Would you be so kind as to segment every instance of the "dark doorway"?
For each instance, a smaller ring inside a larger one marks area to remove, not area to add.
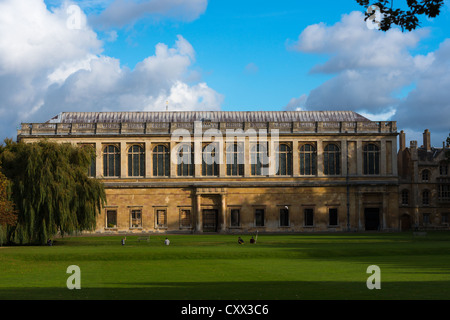
[[[217,230],[218,210],[214,209],[204,209],[203,212],[203,231],[206,232],[217,232]]]
[[[401,226],[401,231],[409,231],[411,228],[411,220],[409,215],[407,214],[403,214],[401,217],[401,222],[400,220]]]
[[[365,229],[366,231],[375,230],[379,230],[380,224],[380,219],[379,208],[365,208],[364,212],[365,222]]]

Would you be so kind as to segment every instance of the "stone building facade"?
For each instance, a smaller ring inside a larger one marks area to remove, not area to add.
[[[450,151],[450,147],[444,143],[442,148],[431,147],[430,131],[426,129],[423,134],[423,144],[419,147],[416,141],[411,141],[408,148],[405,143],[405,133],[401,131],[399,137],[398,167],[399,175],[399,206],[400,226],[401,230],[416,229],[449,229],[450,205],[450,167],[445,155],[446,151]]]
[[[18,131],[18,141],[33,142],[43,138],[63,143],[88,144],[95,147],[96,155],[89,174],[103,180],[107,195],[107,203],[98,218],[96,233],[178,232],[182,233],[203,232],[236,233],[257,232],[296,232],[364,230],[398,230],[400,226],[398,211],[397,133],[396,122],[374,122],[354,112],[340,111],[218,112],[70,112],[62,113],[44,123],[24,123]]]

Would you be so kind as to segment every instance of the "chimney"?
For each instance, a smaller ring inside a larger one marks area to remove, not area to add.
[[[416,140],[412,140],[411,142],[410,140],[410,146],[411,160],[413,161],[417,161],[418,159],[418,155],[417,142]]]
[[[423,146],[426,151],[431,151],[431,146],[430,133],[428,129],[426,129],[423,134]]]
[[[401,151],[405,150],[406,146],[405,138],[405,134],[403,130],[401,130],[400,133],[399,138],[399,142],[400,146],[399,147],[400,151]]]

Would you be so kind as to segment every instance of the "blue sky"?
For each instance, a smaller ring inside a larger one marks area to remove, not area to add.
[[[13,137],[20,122],[43,122],[61,111],[117,111],[164,110],[168,100],[170,110],[214,110],[235,111],[258,110],[353,110],[376,120],[393,120],[398,122],[398,128],[407,131],[407,140],[420,139],[424,128],[430,129],[433,143],[439,147],[450,131],[450,39],[450,7],[447,0],[440,16],[434,19],[421,18],[422,27],[413,32],[402,32],[395,28],[387,33],[369,29],[363,20],[364,9],[355,0],[337,1],[270,1],[146,0],[80,0],[76,1],[36,0],[0,0],[0,67],[0,136]],[[67,27],[67,21],[75,16],[66,10],[73,5],[80,7],[80,25],[76,29]],[[394,5],[404,5],[405,1],[396,1]]]

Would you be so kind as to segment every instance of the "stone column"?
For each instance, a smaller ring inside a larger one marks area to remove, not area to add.
[[[96,177],[99,178],[103,176],[103,146],[100,142],[96,142],[95,144],[96,154]]]
[[[319,177],[324,175],[323,170],[324,166],[323,147],[323,140],[319,140],[317,143],[317,176],[319,176]]]
[[[128,173],[127,170],[128,166],[127,165],[127,146],[126,142],[120,142],[120,177],[122,178],[126,178]]]
[[[169,147],[170,161],[170,173],[169,173],[172,178],[177,176],[177,165],[176,161],[172,161],[176,159],[177,159],[177,155],[172,153],[176,153],[176,147],[178,143],[174,141],[170,141]]]
[[[361,140],[357,140],[356,143],[356,158],[357,168],[356,172],[357,176],[362,176],[363,174],[363,163],[362,146],[362,142]]]
[[[250,140],[248,136],[246,136],[244,142],[244,162],[245,160],[244,169],[244,176],[246,177],[250,177],[251,175],[250,153]]]
[[[386,230],[387,227],[386,222],[386,217],[388,213],[388,194],[387,192],[383,192],[382,197],[382,223],[381,230]]]
[[[225,177],[226,175],[226,142],[224,138],[218,142],[219,146],[218,148],[220,153],[219,156],[220,157],[216,160],[219,160],[219,176],[221,177]]]
[[[361,213],[363,209],[363,194],[359,191],[356,192],[357,198],[357,202],[358,200],[357,206],[358,224],[358,228],[359,230],[363,230],[362,224],[361,221]]]
[[[226,195],[227,194],[223,193],[220,195],[221,199],[221,225],[220,232],[225,233],[227,229],[227,221],[226,212],[227,208],[226,203]]]
[[[194,123],[194,176],[197,177],[201,177],[202,173],[202,127],[201,122],[197,121],[195,122]]]
[[[391,146],[392,150],[391,151],[392,171],[392,175],[396,176],[398,175],[397,152],[397,140],[396,138],[392,140]]]
[[[341,174],[343,177],[347,176],[348,155],[348,150],[347,141],[345,140],[341,140],[341,169],[342,167]]]
[[[196,194],[195,196],[196,216],[196,231],[199,232],[203,232],[203,225],[201,207],[201,196],[200,194]]]
[[[298,140],[294,140],[292,143],[292,160],[293,172],[292,170],[293,176],[299,176],[300,172],[299,155]]]
[[[387,155],[386,157],[387,152],[386,147],[386,140],[382,139],[384,140],[381,140],[381,148],[379,156],[380,162],[380,172],[381,176],[385,176],[387,173],[387,165],[386,160],[387,162]]]
[[[148,141],[146,142],[145,143],[145,177],[148,178],[152,176],[152,146],[150,142]]]

